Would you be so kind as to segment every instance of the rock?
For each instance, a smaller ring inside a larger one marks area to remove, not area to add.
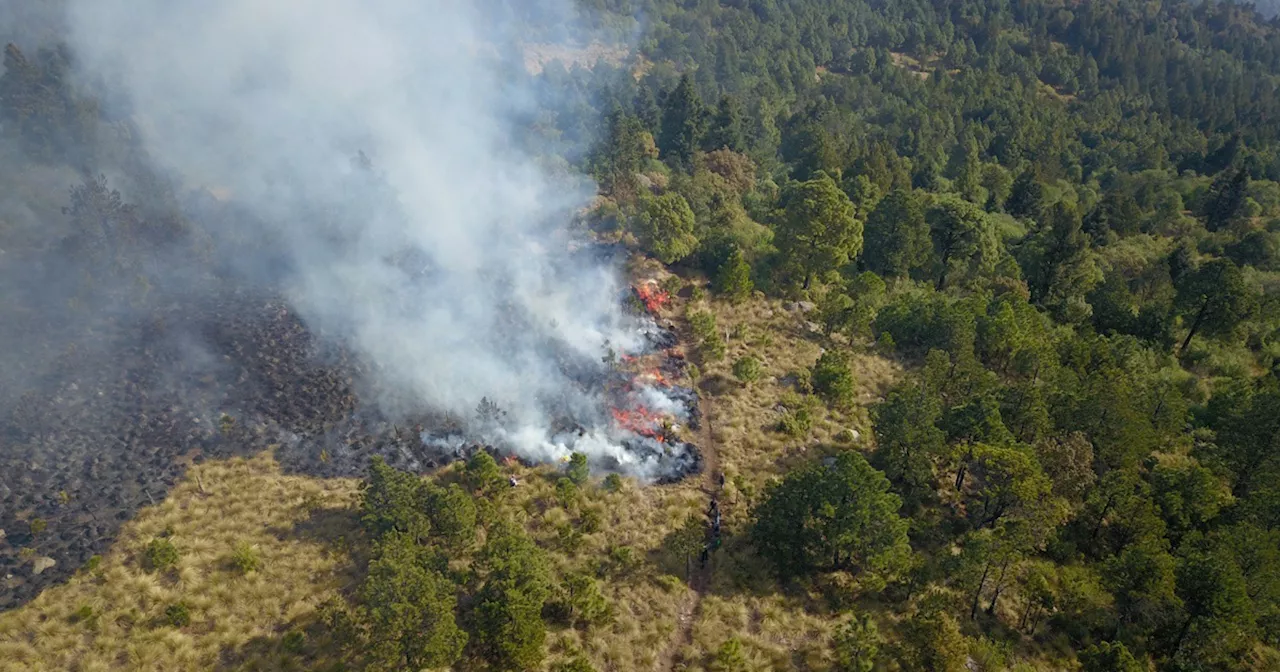
[[[46,570],[56,565],[56,561],[52,558],[45,556],[37,557],[33,562],[33,575],[38,575],[42,573]]]
[[[798,309],[798,305],[796,302],[792,302],[788,301],[783,303],[782,306],[783,309],[788,312],[794,312]]]
[[[816,333],[821,332],[822,326],[815,322],[810,321],[806,321],[805,325],[808,330]]]
[[[812,302],[806,301],[801,301],[796,304],[797,308],[800,312],[809,312],[816,309],[816,304]]]
[[[842,430],[836,434],[836,440],[843,443],[853,443],[858,441],[860,437],[859,430],[848,428]]]

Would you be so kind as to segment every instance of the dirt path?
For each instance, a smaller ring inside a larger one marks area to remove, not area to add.
[[[686,646],[692,643],[693,629],[701,614],[702,599],[710,586],[713,563],[712,559],[705,567],[695,563],[690,579],[691,592],[682,600],[677,617],[677,626],[670,641],[659,657],[656,669],[662,671],[674,670],[681,659],[680,652]],[[701,396],[702,427],[699,433],[703,464],[703,473],[701,489],[707,496],[708,502],[712,499],[721,501],[720,468],[718,456],[712,437],[712,405],[707,398]]]

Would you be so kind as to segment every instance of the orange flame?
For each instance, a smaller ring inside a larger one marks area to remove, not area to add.
[[[663,426],[662,418],[657,414],[642,406],[628,410],[615,408],[611,411],[615,421],[619,427],[639,435],[653,438],[661,442],[666,440],[661,431]]]
[[[671,301],[668,293],[657,286],[655,283],[649,282],[633,287],[636,294],[644,304],[647,310],[652,314],[656,314]]]

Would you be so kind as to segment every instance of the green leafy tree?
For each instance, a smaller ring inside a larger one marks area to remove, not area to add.
[[[386,670],[439,668],[449,666],[459,659],[469,636],[457,624],[455,616],[457,587],[432,565],[429,555],[408,536],[393,532],[378,545],[378,556],[370,562],[368,575],[361,588],[361,598],[367,610],[369,641],[367,652],[373,669]]]
[[[467,461],[463,474],[463,481],[473,493],[482,494],[492,494],[500,489],[504,485],[501,472],[494,458],[487,451],[478,451]]]
[[[672,192],[642,199],[640,211],[634,219],[633,230],[645,250],[664,263],[671,264],[692,254],[697,247],[698,241],[694,234],[695,216],[686,199],[680,194]]]
[[[1247,170],[1226,170],[1215,178],[1205,199],[1202,211],[1206,228],[1210,231],[1217,231],[1227,227],[1242,217],[1245,212],[1245,206],[1249,188],[1249,176]]]
[[[1020,261],[1026,276],[1032,299],[1049,310],[1058,320],[1066,322],[1078,322],[1089,317],[1091,308],[1084,298],[1104,278],[1092,255],[1088,236],[1084,234],[1079,216],[1071,206],[1059,203],[1049,211],[1047,223],[1024,243]]]
[[[1005,210],[1010,214],[1016,217],[1028,218],[1036,216],[1044,205],[1044,187],[1035,171],[1030,168],[1020,173],[1011,186],[1010,194],[1004,205]]]
[[[745,355],[734,362],[733,367],[734,376],[744,383],[748,384],[757,380],[760,376],[762,367],[759,360],[755,357],[751,355]]]
[[[878,446],[877,458],[891,480],[910,502],[916,501],[929,491],[933,478],[933,458],[942,454],[945,446],[945,434],[936,424],[943,418],[941,400],[927,387],[917,382],[910,382],[893,388],[885,400],[872,409],[872,418]]]
[[[731,303],[738,304],[750,297],[754,287],[751,277],[751,268],[740,248],[734,246],[728,257],[719,267],[713,280],[713,287],[716,292],[728,299]]]
[[[422,490],[422,509],[426,512],[430,522],[430,533],[433,538],[441,540],[448,546],[459,548],[469,545],[475,538],[477,519],[477,508],[473,497],[457,484],[451,484],[446,487],[427,485]]]
[[[1187,272],[1178,284],[1175,308],[1178,313],[1190,321],[1187,334],[1179,349],[1184,353],[1197,332],[1219,336],[1231,333],[1254,309],[1255,299],[1240,270],[1234,263],[1226,259],[1214,259],[1191,271]]]
[[[863,262],[869,270],[886,277],[905,277],[913,271],[928,264],[931,252],[930,228],[926,221],[924,208],[913,192],[905,189],[895,189],[879,202],[868,216],[865,228],[865,247],[862,258]]]
[[[684,564],[686,579],[691,575],[691,566],[692,558],[698,554],[705,546],[706,534],[706,523],[696,515],[690,514],[682,524],[668,535],[664,542],[665,548],[674,556]]]
[[[493,529],[481,555],[479,566],[485,577],[483,586],[476,595],[473,615],[474,627],[472,631],[479,652],[494,669],[516,671],[537,668],[542,663],[546,628],[541,615],[544,605],[551,594],[550,571],[545,553],[521,531],[509,523],[503,523]]]
[[[1100,642],[1080,652],[1079,657],[1083,672],[1147,672],[1148,666],[1138,661],[1121,642]]]
[[[425,539],[430,531],[432,523],[421,505],[423,485],[421,479],[410,473],[399,470],[387,464],[381,456],[375,456],[371,459],[368,475],[361,485],[361,519],[365,528],[372,537],[376,538],[394,531],[408,535],[414,539]]]
[[[619,108],[615,108],[607,118],[605,134],[594,147],[590,158],[592,175],[599,181],[603,190],[616,198],[627,199],[635,197],[638,186],[637,176],[646,156],[646,146],[651,141],[639,120],[626,114]]]
[[[1194,529],[1206,529],[1208,525],[1231,500],[1229,488],[1210,470],[1197,464],[1173,465],[1161,464],[1152,469],[1150,477],[1153,498],[1165,521],[1170,538],[1176,542],[1184,534]]]
[[[973,204],[951,195],[943,195],[927,211],[926,218],[929,224],[939,266],[936,289],[943,290],[949,276],[964,265],[975,264],[979,270],[994,267],[998,246],[993,225],[985,212]]]
[[[694,163],[694,154],[699,147],[707,127],[707,114],[705,108],[694,87],[691,79],[687,74],[682,76],[677,86],[667,97],[661,116],[661,130],[658,140],[660,157],[674,167],[688,172],[692,170]]]
[[[865,614],[860,617],[854,617],[844,624],[837,632],[834,639],[834,651],[836,659],[836,665],[834,669],[838,672],[873,672],[880,658],[880,650],[883,643],[883,639],[875,622],[870,615]]]
[[[840,268],[862,250],[863,223],[855,217],[854,208],[848,197],[827,174],[816,174],[812,180],[789,185],[783,195],[783,211],[777,226],[775,242],[785,266],[804,278],[803,285],[807,290],[814,277]]]
[[[1206,414],[1207,424],[1216,432],[1215,441],[1210,444],[1203,444],[1198,448],[1204,460],[1217,466],[1228,474],[1232,483],[1232,493],[1239,499],[1248,498],[1260,488],[1280,480],[1280,455],[1275,448],[1280,442],[1280,381],[1273,376],[1266,376],[1253,381],[1232,381],[1220,386],[1207,405]]]
[[[835,350],[825,350],[812,368],[811,379],[815,393],[830,405],[843,408],[851,404],[854,396],[855,385],[847,356]]]
[[[1036,456],[1053,485],[1053,492],[1069,501],[1079,502],[1094,484],[1096,476],[1093,466],[1093,446],[1082,432],[1073,432],[1064,436],[1044,439],[1036,444]]]
[[[1175,592],[1175,561],[1159,540],[1148,540],[1125,547],[1119,554],[1108,559],[1103,566],[1101,574],[1106,587],[1114,596],[1119,631],[1128,641],[1146,644],[1155,632],[1172,625],[1172,620],[1183,604]]]
[[[1211,539],[1196,535],[1183,543],[1179,551],[1177,570],[1177,592],[1184,605],[1184,615],[1170,645],[1171,658],[1186,665],[1196,665],[1213,669],[1230,669],[1244,654],[1250,645],[1254,619],[1253,606],[1244,574],[1230,551]]]
[[[942,611],[931,609],[914,615],[906,619],[901,629],[903,640],[896,655],[903,669],[910,670],[929,670],[933,672],[963,672],[967,658],[968,646],[954,618]]]
[[[818,462],[792,472],[780,482],[770,486],[762,501],[753,511],[753,537],[762,556],[771,561],[780,574],[800,574],[815,571],[848,570],[892,574],[899,570],[910,552],[906,537],[906,521],[899,517],[900,497],[889,492],[889,483],[882,473],[873,468],[857,452],[844,452],[830,463]]]
[[[745,138],[742,119],[743,115],[742,107],[737,98],[727,95],[721,97],[703,142],[704,149],[709,152],[721,149],[727,149],[734,152],[740,152],[745,151]]]
[[[978,445],[973,452],[975,457],[971,470],[977,482],[976,500],[969,509],[977,527],[993,526],[1004,517],[1011,514],[1030,517],[1035,508],[1043,504],[1050,494],[1051,484],[1031,451],[1021,447]]]
[[[570,457],[567,473],[569,480],[577,485],[582,485],[586,483],[590,474],[590,468],[585,454],[574,452]]]

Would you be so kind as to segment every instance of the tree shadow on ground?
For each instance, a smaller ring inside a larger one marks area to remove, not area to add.
[[[241,645],[223,648],[214,670],[218,672],[337,672],[349,669],[343,658],[340,648],[313,613],[304,620],[299,620],[278,626],[272,634],[253,638]]]

